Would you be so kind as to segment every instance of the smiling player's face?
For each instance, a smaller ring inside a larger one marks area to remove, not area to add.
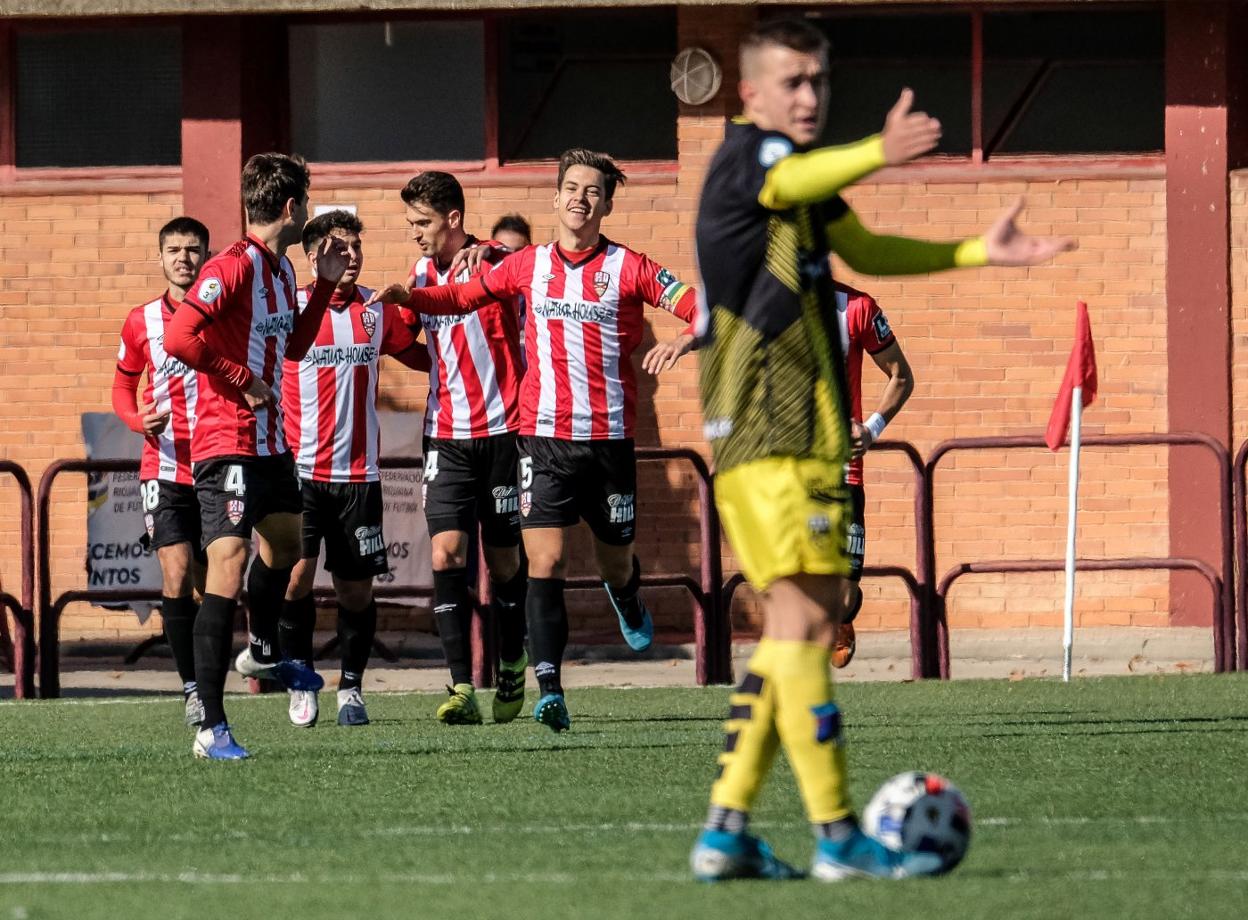
[[[454,210],[444,215],[422,202],[406,205],[406,219],[411,229],[411,238],[418,246],[424,256],[440,261],[451,257],[457,247],[452,245],[453,238],[461,223],[460,211]]]
[[[826,119],[829,90],[826,55],[797,51],[777,45],[765,45],[750,53],[739,88],[747,117],[761,129],[782,132],[798,145],[810,145],[821,135]]]
[[[611,213],[612,203],[606,196],[606,178],[601,171],[585,165],[573,165],[568,168],[555,197],[554,206],[562,226],[575,233],[596,232],[602,220]]]

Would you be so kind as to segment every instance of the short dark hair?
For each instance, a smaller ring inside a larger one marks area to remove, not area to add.
[[[491,231],[491,236],[495,239],[500,231],[507,231],[516,233],[531,241],[531,227],[528,221],[522,216],[518,214],[508,214],[500,218],[494,225]]]
[[[209,247],[209,232],[207,227],[201,222],[191,217],[185,215],[174,218],[160,229],[158,239],[159,245],[162,249],[168,236],[175,235],[182,235],[198,237],[206,253]]]
[[[302,232],[302,245],[305,253],[310,253],[318,244],[335,230],[341,230],[358,235],[362,233],[364,228],[361,220],[355,214],[343,209],[336,209],[321,214],[308,221]]]
[[[244,167],[241,180],[243,202],[248,222],[263,225],[273,223],[279,219],[286,201],[293,199],[301,203],[306,201],[310,180],[310,175],[303,158],[276,153],[265,153],[252,156]]]
[[[789,18],[781,18],[762,22],[744,37],[740,44],[740,53],[743,57],[750,52],[769,45],[774,45],[800,52],[812,54],[826,53],[831,45],[827,36],[815,26],[805,20]]]
[[[463,214],[465,210],[465,199],[462,187],[456,178],[449,173],[438,171],[427,171],[412,178],[399,194],[404,203],[410,206],[419,203],[444,216],[456,209]]]
[[[607,200],[613,199],[617,184],[625,184],[626,176],[615,163],[608,154],[589,150],[584,148],[574,148],[566,151],[560,156],[557,185],[561,187],[568,169],[577,165],[590,167],[603,173],[605,180],[605,190]]]

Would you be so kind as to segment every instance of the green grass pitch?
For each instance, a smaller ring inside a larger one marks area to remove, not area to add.
[[[841,688],[855,800],[861,805],[882,779],[906,769],[938,770],[962,786],[975,812],[973,843],[965,863],[950,877],[902,882],[696,884],[687,877],[687,854],[705,808],[728,689],[572,691],[573,731],[560,737],[526,719],[508,726],[446,728],[432,721],[436,698],[418,695],[371,695],[372,727],[344,730],[331,723],[301,731],[286,725],[284,695],[229,700],[238,736],[254,755],[246,764],[194,762],[179,700],[0,704],[0,920],[48,917],[198,918],[232,916],[371,918],[594,918],[900,918],[1239,917],[1248,894],[1248,679],[1231,675],[1088,680],[847,685]],[[783,857],[806,864],[812,848],[790,773],[781,762],[759,804],[754,823]]]

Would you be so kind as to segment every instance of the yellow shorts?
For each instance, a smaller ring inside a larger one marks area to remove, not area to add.
[[[800,573],[848,577],[852,564],[846,550],[851,508],[842,465],[815,458],[772,457],[744,463],[716,476],[715,483],[716,502],[725,530],[747,580],[757,590],[764,590],[775,580]]]

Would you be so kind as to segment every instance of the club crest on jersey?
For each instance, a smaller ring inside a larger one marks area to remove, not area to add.
[[[226,506],[227,516],[232,525],[238,525],[243,518],[245,509],[244,501],[240,499],[229,499]]]
[[[366,310],[360,314],[360,321],[366,335],[371,338],[374,334],[377,320],[375,313]]]
[[[609,288],[612,281],[610,273],[603,271],[597,271],[594,277],[594,288],[599,298],[603,297]]]
[[[222,292],[222,287],[220,281],[215,278],[208,278],[201,283],[197,292],[198,299],[205,305],[210,305],[219,297]]]

